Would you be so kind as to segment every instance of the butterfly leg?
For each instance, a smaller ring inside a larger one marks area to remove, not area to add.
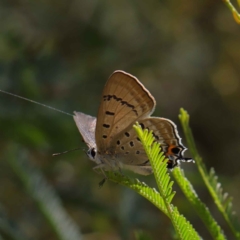
[[[102,173],[105,177],[99,182],[99,187],[101,188],[108,179],[108,178],[105,173],[103,169],[101,167],[100,169]],[[124,175],[122,171],[121,166],[120,168],[119,166],[118,171],[123,178]],[[113,171],[114,174],[117,175],[117,171]]]
[[[107,180],[109,180],[107,178],[103,178],[99,183],[99,188],[101,188],[104,184],[106,181]]]
[[[108,169],[106,168],[106,164],[100,164],[96,166],[93,168],[94,171],[99,174],[100,173],[101,175],[101,172],[104,176],[104,177],[99,183],[99,187],[101,188],[104,184],[108,178],[105,173],[104,170]]]
[[[99,174],[100,173],[101,173],[106,177],[104,170],[105,171],[110,171],[111,169],[111,167],[106,164],[102,163],[103,164],[99,164],[92,169]]]

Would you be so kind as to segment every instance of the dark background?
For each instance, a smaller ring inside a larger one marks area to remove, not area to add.
[[[83,1],[51,0],[30,1],[20,0],[0,1],[0,89],[26,97],[71,113],[75,110],[96,116],[102,90],[107,79],[114,70],[124,70],[136,76],[146,86],[156,99],[157,107],[154,115],[168,118],[177,123],[181,136],[182,132],[178,117],[181,106],[188,111],[191,117],[190,122],[199,151],[207,167],[214,167],[225,190],[234,197],[234,210],[240,215],[239,203],[240,137],[240,28],[234,21],[230,12],[222,1],[199,0],[191,1],[137,1],[133,0],[105,1],[87,0]],[[55,239],[54,235],[5,158],[6,151],[11,151],[17,146],[23,152],[27,151],[29,161],[42,172],[61,198],[65,208],[76,222],[83,234],[91,239],[133,239],[133,230],[143,229],[154,239],[168,239],[171,231],[170,221],[153,206],[135,193],[119,185],[107,182],[102,189],[98,189],[98,182],[103,178],[92,171],[94,164],[88,160],[82,150],[53,158],[50,154],[80,147],[85,148],[72,117],[0,93],[0,202],[9,216],[30,239]],[[186,174],[197,190],[200,197],[207,205],[224,230],[229,239],[233,238],[222,217],[218,214],[213,202],[202,182],[195,165],[191,164],[182,164]],[[175,185],[176,193],[174,203],[184,215],[188,218],[203,237],[210,238],[204,226]],[[154,186],[153,176],[145,177],[137,176],[143,181],[147,181]],[[188,151],[185,156],[191,156]],[[14,156],[18,158],[19,152]]]

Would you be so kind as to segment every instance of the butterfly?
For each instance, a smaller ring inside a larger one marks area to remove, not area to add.
[[[123,71],[116,70],[109,78],[103,90],[99,108],[97,118],[80,112],[74,112],[74,120],[88,148],[87,154],[91,160],[97,164],[95,169],[99,168],[105,171],[112,171],[126,169],[142,175],[148,175],[152,173],[152,169],[150,163],[141,143],[133,127],[137,121],[143,129],[152,130],[155,141],[159,142],[163,152],[168,159],[167,166],[170,170],[179,165],[180,161],[192,161],[192,158],[184,158],[183,154],[186,149],[182,143],[178,133],[176,125],[169,119],[157,117],[151,117],[157,103],[154,98],[138,79],[130,74]]]

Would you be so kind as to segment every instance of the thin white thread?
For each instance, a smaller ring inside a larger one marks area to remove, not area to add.
[[[72,116],[74,115],[63,111],[47,105],[43,104],[27,98],[11,93],[4,91],[0,89],[0,93],[1,92],[14,97],[25,100],[26,101],[28,101],[39,105],[50,109],[70,116]]]

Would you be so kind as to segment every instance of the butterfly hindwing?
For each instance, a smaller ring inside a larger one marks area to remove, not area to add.
[[[176,126],[171,120],[164,118],[152,117],[148,117],[150,118],[139,119],[139,123],[142,128],[151,131],[156,142],[159,142],[162,150],[165,154],[165,156],[169,158],[169,162],[168,167],[171,168],[177,164],[176,160],[184,160],[183,156],[183,152],[187,149],[183,145],[177,131]],[[130,126],[124,131],[117,135],[113,140],[113,149],[111,149],[122,163],[130,165],[139,166],[146,166],[150,165],[147,157],[139,138],[137,136],[135,130]],[[189,160],[191,159],[184,159]]]

